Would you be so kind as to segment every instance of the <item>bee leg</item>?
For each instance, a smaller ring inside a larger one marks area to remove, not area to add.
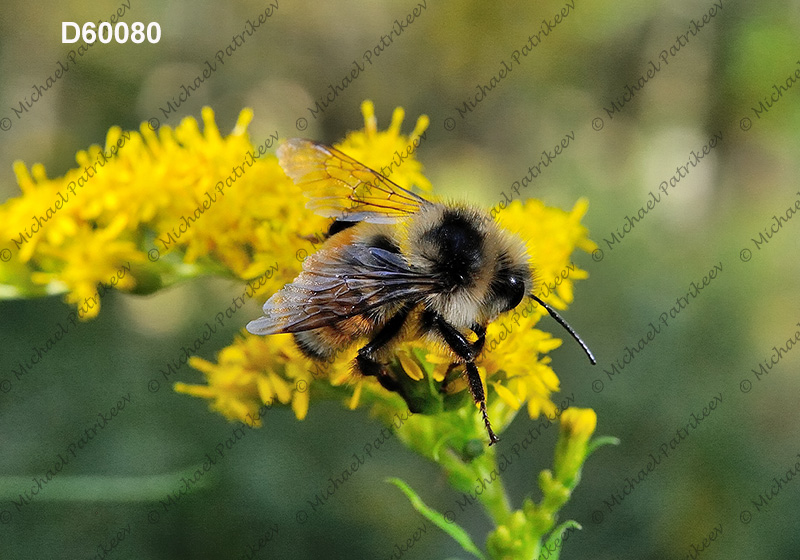
[[[485,344],[486,327],[476,324],[471,327],[471,329],[478,337],[476,341],[472,343],[471,348],[473,355],[477,357],[482,351]],[[441,388],[442,392],[446,392],[449,382],[452,381],[450,374],[460,363],[451,363],[446,372]]]
[[[371,341],[359,350],[356,359],[356,366],[362,375],[376,377],[383,387],[390,391],[402,394],[399,383],[390,375],[384,366],[374,358],[374,354],[393,339],[400,331],[410,312],[410,307],[404,307],[389,319]]]
[[[499,439],[493,431],[487,412],[482,380],[474,362],[466,362],[465,364],[469,385],[470,391],[475,402],[479,404],[482,417],[490,439],[489,446],[499,441]]]
[[[472,328],[473,332],[477,335],[477,339],[472,345],[472,349],[473,355],[477,357],[482,351],[485,344],[486,327],[476,324]]]
[[[481,378],[474,361],[476,355],[474,351],[475,347],[485,336],[485,329],[479,328],[483,333],[476,332],[480,338],[472,345],[460,331],[448,323],[437,314],[434,318],[434,323],[445,341],[454,353],[464,360],[469,388],[474,401],[478,404],[490,439],[490,446],[499,441],[491,426],[486,407],[485,395]],[[482,341],[478,346],[482,349]]]

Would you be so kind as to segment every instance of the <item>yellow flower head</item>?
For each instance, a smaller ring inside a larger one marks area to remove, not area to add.
[[[304,418],[308,410],[311,371],[306,360],[297,349],[289,335],[276,335],[269,344],[264,344],[263,338],[251,336],[240,337],[234,343],[219,352],[216,365],[198,357],[190,357],[190,365],[206,374],[209,386],[200,386],[178,383],[175,388],[179,392],[212,399],[211,408],[230,418],[248,422],[263,404],[271,404],[276,401],[282,404],[290,404],[299,420]],[[261,425],[260,418],[252,422],[256,425]]]
[[[586,458],[588,450],[588,443],[595,430],[597,423],[596,413],[592,409],[570,408],[563,412],[560,418],[560,434],[555,453],[554,465],[555,479],[567,488],[573,487],[579,477],[581,468]]]
[[[585,444],[594,432],[597,424],[597,417],[595,412],[591,409],[569,408],[562,413],[560,420],[561,432],[568,438],[578,443],[582,442]]]
[[[217,365],[196,358],[191,363],[206,374],[209,386],[176,385],[178,391],[212,399],[212,408],[233,419],[241,419],[267,401],[266,394],[259,389],[265,375],[286,375],[292,380],[303,379],[304,394],[295,394],[292,401],[296,415],[302,419],[307,412],[309,393],[317,394],[317,381],[322,379],[333,388],[335,395],[345,395],[350,409],[359,406],[366,387],[370,401],[383,391],[375,379],[352,379],[351,370],[356,348],[340,353],[334,363],[316,363],[302,355],[295,347],[289,335],[278,335],[267,337],[246,335],[219,353]],[[366,101],[361,105],[365,123],[364,131],[351,132],[337,147],[355,159],[391,178],[395,182],[410,189],[414,186],[430,190],[430,183],[421,172],[421,165],[413,156],[423,139],[429,120],[424,116],[420,117],[411,135],[403,135],[400,131],[405,112],[399,108],[395,109],[389,130],[378,132],[373,103]],[[258,235],[264,237],[271,250],[262,254],[262,262],[278,262],[280,269],[291,272],[283,283],[288,283],[301,269],[298,255],[304,257],[319,247],[329,223],[304,209],[300,190],[292,184],[288,187],[284,184],[291,181],[281,172],[279,184],[283,192],[277,199],[284,214],[290,214],[286,204],[294,205],[291,213],[298,218],[281,224],[270,222],[266,225],[254,225]],[[301,243],[286,243],[292,237]],[[413,363],[409,358],[404,361],[411,368]],[[273,292],[281,287],[271,284]],[[305,406],[295,406],[296,400]]]
[[[0,204],[0,237],[12,242],[1,250],[0,280],[4,285],[0,295],[38,295],[67,292],[66,300],[79,307],[96,293],[100,282],[108,284],[120,268],[129,264],[134,271],[114,286],[122,290],[149,291],[187,277],[215,273],[246,279],[258,278],[271,269],[270,278],[259,285],[259,293],[272,293],[293,278],[299,267],[295,252],[310,245],[303,237],[324,229],[327,220],[305,212],[294,196],[286,196],[297,188],[283,173],[274,155],[265,152],[277,144],[277,134],[251,142],[246,130],[253,111],[243,110],[231,135],[221,136],[210,108],[203,108],[204,131],[193,118],[185,118],[174,130],[165,126],[154,132],[144,123],[139,132],[110,129],[105,147],[93,146],[77,154],[78,167],[57,178],[48,179],[42,165],[34,165],[30,173],[20,161],[14,165],[22,195]],[[292,249],[277,254],[276,245]],[[100,305],[81,318],[93,317]]]

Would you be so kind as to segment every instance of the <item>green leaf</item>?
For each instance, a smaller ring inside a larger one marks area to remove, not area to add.
[[[449,535],[462,546],[465,551],[469,552],[481,560],[486,560],[485,557],[473,542],[467,532],[453,521],[448,521],[447,517],[424,504],[420,497],[404,482],[397,478],[388,478],[386,481],[395,485],[407,496],[415,510],[417,511]]]
[[[587,446],[586,457],[590,456],[596,449],[605,445],[619,445],[621,441],[617,438],[612,436],[601,436],[593,439]]]
[[[569,538],[571,531],[565,536],[561,534],[568,529],[576,529],[581,530],[582,528],[580,524],[573,520],[567,520],[552,531],[543,545],[543,549],[539,556],[542,558],[546,550],[548,555],[546,556],[547,560],[558,560],[563,545]]]
[[[191,478],[198,470],[202,472],[203,465],[199,464],[183,470],[164,474],[133,476],[77,475],[58,474],[47,487],[47,491],[36,497],[37,501],[109,502],[154,502],[160,500],[182,486],[181,477]],[[31,476],[0,476],[0,500],[12,499],[18,496],[20,488],[31,488]],[[207,472],[192,485],[192,490],[212,487],[216,484],[217,472]]]

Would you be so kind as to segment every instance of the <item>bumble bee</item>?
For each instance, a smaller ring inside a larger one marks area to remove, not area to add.
[[[534,275],[522,240],[499,227],[487,213],[472,206],[429,201],[405,189],[333,147],[302,139],[290,139],[277,150],[280,165],[309,198],[306,207],[325,217],[335,218],[320,250],[303,261],[303,270],[294,281],[273,295],[263,306],[264,315],[246,325],[249,333],[260,335],[292,333],[301,352],[315,360],[332,360],[339,351],[362,339],[369,340],[358,351],[353,368],[362,375],[375,376],[385,388],[403,393],[385,365],[391,354],[393,344],[401,338],[420,338],[447,348],[452,356],[452,367],[463,365],[471,395],[479,408],[489,436],[489,446],[498,441],[487,414],[484,389],[475,361],[483,349],[487,324],[503,313],[513,309],[527,296],[539,303],[579,343],[593,364],[597,363],[588,347],[555,310],[534,295]],[[470,331],[478,338],[472,343]]]

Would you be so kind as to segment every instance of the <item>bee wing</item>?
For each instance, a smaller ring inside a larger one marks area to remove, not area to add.
[[[250,333],[262,335],[299,332],[335,324],[340,321],[394,301],[403,300],[417,300],[436,290],[436,280],[411,269],[402,256],[382,249],[361,244],[353,244],[324,249],[308,257],[303,264],[303,270],[296,279],[271,297],[263,306],[264,316],[249,323],[246,328]]]
[[[365,221],[375,223],[391,223],[416,212],[429,201],[403,188],[335,148],[305,139],[293,138],[282,144],[277,153],[281,167],[302,189],[309,201],[306,207],[325,217],[331,217],[344,221]]]

